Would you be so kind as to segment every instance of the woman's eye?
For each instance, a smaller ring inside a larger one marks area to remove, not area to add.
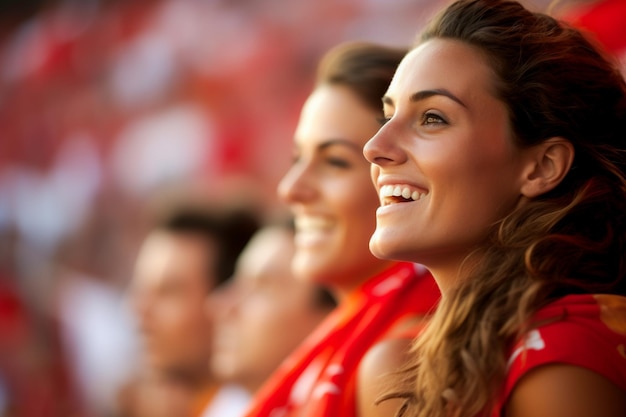
[[[444,119],[440,116],[434,113],[425,113],[423,117],[423,125],[443,124],[447,124],[446,120]]]
[[[350,164],[347,160],[339,158],[332,157],[328,157],[326,160],[328,164],[336,167],[343,168],[349,168]]]

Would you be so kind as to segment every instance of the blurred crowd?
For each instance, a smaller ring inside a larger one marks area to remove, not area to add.
[[[111,415],[118,388],[130,375],[138,354],[134,323],[124,295],[142,236],[170,200],[244,200],[263,216],[277,210],[274,196],[276,183],[291,161],[291,136],[302,101],[311,88],[315,63],[327,48],[345,39],[370,39],[391,44],[410,44],[417,24],[428,17],[437,2],[382,1],[308,2],[173,0],[136,0],[130,1],[67,0],[41,2],[12,21],[5,5],[0,43],[0,327],[0,416]]]
[[[264,219],[278,217],[282,210],[275,198],[276,183],[290,164],[292,135],[302,103],[312,87],[316,62],[328,48],[344,40],[370,40],[389,45],[409,46],[419,28],[445,0],[346,0],[342,1],[218,0],[60,0],[31,5],[31,14],[4,13],[0,35],[0,416],[38,417],[43,416],[117,416],[115,404],[121,386],[131,377],[139,355],[135,321],[125,295],[142,238],[156,218],[174,201],[242,202]],[[571,20],[598,32],[600,41],[619,55],[626,56],[625,12],[621,0],[608,0],[590,14],[591,2],[574,2],[567,12]],[[526,2],[544,9],[549,1]]]

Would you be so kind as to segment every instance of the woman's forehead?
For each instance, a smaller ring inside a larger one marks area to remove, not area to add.
[[[434,38],[421,44],[407,54],[400,64],[387,92],[386,96],[396,101],[402,95],[413,95],[423,90],[447,90],[460,97],[475,94],[476,91],[484,90],[486,92],[492,91],[491,87],[494,75],[483,54],[473,46],[457,40]]]

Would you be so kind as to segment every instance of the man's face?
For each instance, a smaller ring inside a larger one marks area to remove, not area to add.
[[[310,281],[294,279],[291,270],[291,260],[294,250],[293,234],[286,230],[269,228],[259,233],[253,238],[239,258],[234,276],[229,285],[218,290],[211,297],[211,305],[216,313],[214,349],[211,359],[211,369],[215,375],[228,381],[238,383],[254,393],[278,366],[322,320],[330,310],[330,307],[322,307],[314,302],[317,286]]]
[[[212,252],[207,241],[190,233],[182,233],[158,231],[148,236],[141,249],[136,264],[131,289],[134,307],[138,318],[140,331],[146,355],[150,364],[162,370],[178,372],[191,372],[206,368],[210,356],[211,332],[211,320],[207,315],[204,306],[205,299],[212,286],[208,274],[214,261],[211,257]]]

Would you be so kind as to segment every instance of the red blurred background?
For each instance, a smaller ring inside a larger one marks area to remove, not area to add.
[[[126,311],[124,292],[139,240],[158,211],[173,200],[241,200],[268,216],[283,210],[274,197],[275,186],[290,163],[292,135],[301,105],[312,86],[316,62],[328,48],[344,40],[368,40],[391,45],[410,45],[421,26],[445,0],[347,0],[343,1],[217,0],[5,0],[0,3],[0,416],[113,416],[116,391],[137,357],[131,318]],[[554,13],[592,32],[612,52],[626,62],[626,1],[620,0],[558,2]],[[549,0],[524,1],[538,10],[546,10]]]

